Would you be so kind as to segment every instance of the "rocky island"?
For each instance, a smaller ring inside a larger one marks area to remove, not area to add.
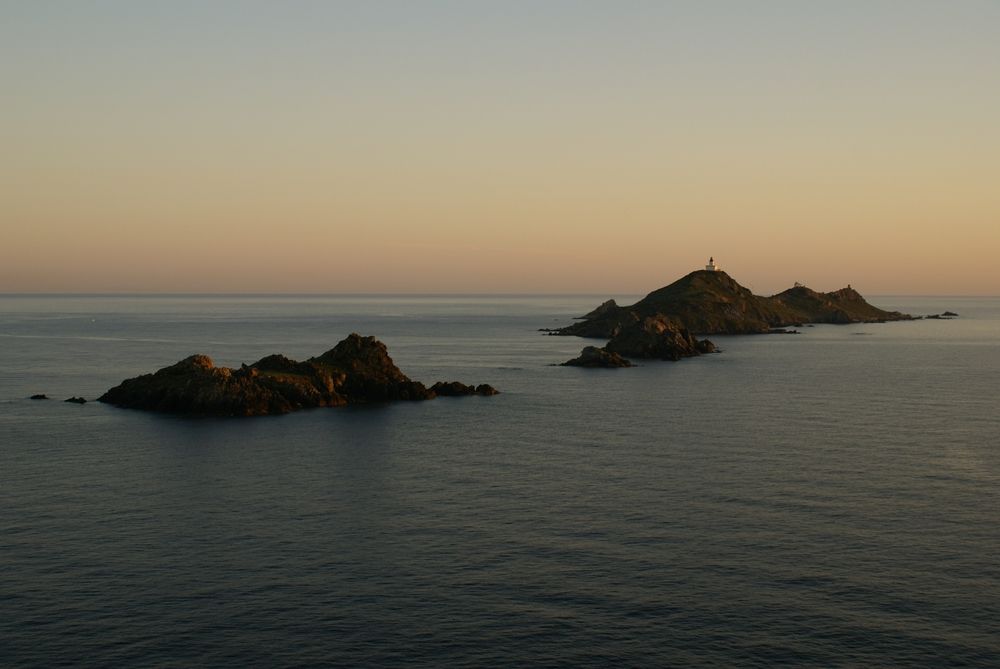
[[[351,334],[327,352],[303,362],[298,362],[281,355],[271,355],[239,369],[216,367],[207,355],[194,355],[154,373],[126,380],[100,397],[99,401],[121,407],[162,412],[225,416],[250,416],[282,414],[302,409],[407,400],[428,400],[438,396],[475,395],[490,396],[499,392],[487,384],[472,386],[456,382],[439,382],[429,388],[409,378],[393,363],[384,344],[373,337]]]
[[[612,300],[608,300],[574,324],[551,331],[552,335],[567,335],[610,340],[602,350],[623,357],[674,360],[716,351],[714,344],[706,339],[697,339],[695,335],[731,334],[751,334],[785,332],[782,328],[810,323],[847,323],[913,320],[911,315],[882,310],[870,304],[850,286],[828,293],[821,293],[798,284],[771,297],[756,296],[710,262],[705,270],[694,271],[667,286],[652,292],[632,306],[619,306]],[[588,364],[581,366],[622,366],[618,364],[599,364],[606,358],[593,351],[583,357]],[[580,365],[579,358],[563,364]]]

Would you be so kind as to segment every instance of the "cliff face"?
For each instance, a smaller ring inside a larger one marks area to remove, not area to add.
[[[281,355],[272,355],[238,369],[216,367],[208,356],[195,355],[153,373],[126,380],[100,397],[99,401],[122,407],[165,412],[211,415],[242,416],[281,414],[305,408],[403,400],[433,399],[437,393],[403,374],[389,356],[385,345],[374,338],[352,334],[325,353],[304,362],[298,362]],[[497,394],[493,388],[485,384],[475,387],[459,384],[466,392],[458,392],[450,385],[451,392],[440,394]]]

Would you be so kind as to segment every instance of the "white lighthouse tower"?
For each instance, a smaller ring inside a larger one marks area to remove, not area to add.
[[[714,257],[710,257],[709,261],[705,268],[706,271],[721,271],[714,261]]]

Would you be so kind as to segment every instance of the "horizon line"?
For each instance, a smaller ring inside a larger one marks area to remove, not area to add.
[[[598,292],[455,292],[434,291],[420,292],[396,291],[345,292],[255,291],[240,292],[228,291],[66,291],[0,291],[0,297],[575,297],[598,297],[612,294],[612,291]],[[1000,298],[1000,294],[956,293],[867,293],[872,297],[918,297],[951,298]],[[620,295],[645,295],[649,292],[626,292],[616,293]]]

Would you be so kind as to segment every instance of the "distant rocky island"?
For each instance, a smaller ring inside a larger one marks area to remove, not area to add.
[[[639,358],[673,360],[715,351],[715,345],[707,339],[697,339],[695,335],[781,333],[784,328],[812,323],[860,323],[914,320],[912,315],[882,310],[870,304],[850,286],[828,293],[821,293],[798,284],[771,297],[757,296],[715,266],[711,259],[706,269],[694,271],[667,286],[652,292],[632,306],[620,306],[611,299],[579,319],[577,323],[550,331],[551,335],[576,336],[610,340],[603,348],[586,347],[580,357],[562,364],[591,367],[621,367],[625,358]]]
[[[351,334],[328,352],[300,363],[281,355],[271,355],[239,369],[216,367],[207,355],[194,355],[154,373],[126,380],[100,397],[99,401],[121,407],[162,412],[224,416],[253,416],[289,413],[300,409],[409,400],[426,400],[441,396],[476,395],[488,396],[499,394],[491,385],[472,386],[453,381],[436,383],[429,388],[409,378],[393,363],[384,344],[373,337]]]

